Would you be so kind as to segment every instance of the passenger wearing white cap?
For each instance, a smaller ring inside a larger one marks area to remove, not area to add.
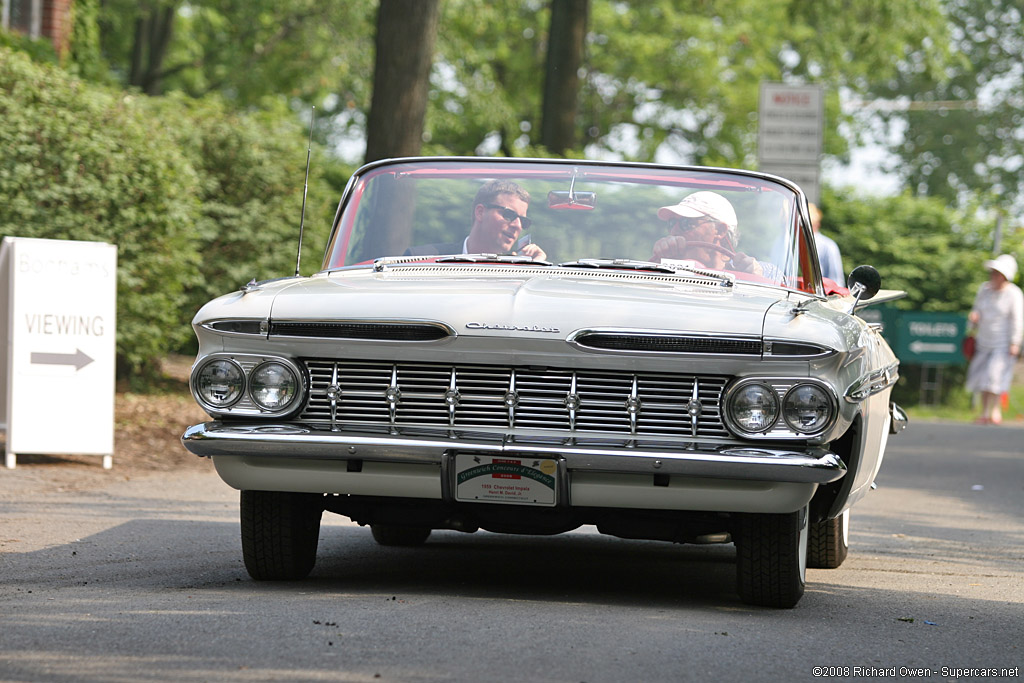
[[[720,270],[724,269],[746,272],[775,279],[781,278],[781,271],[769,263],[762,263],[753,258],[737,251],[739,236],[737,218],[733,205],[720,194],[710,191],[698,191],[689,195],[677,204],[659,208],[657,216],[670,224],[669,235],[658,240],[653,247],[652,261],[660,262],[665,259],[694,260],[711,269]]]
[[[1024,294],[1012,281],[1017,273],[1017,264],[1013,256],[1004,254],[994,259],[986,261],[984,265],[989,271],[989,280],[980,286],[968,319],[968,324],[976,329],[976,350],[969,365],[966,386],[969,391],[982,393],[981,415],[975,421],[981,424],[1001,424],[1000,396],[1010,388],[1015,362],[1019,358],[1024,334]]]

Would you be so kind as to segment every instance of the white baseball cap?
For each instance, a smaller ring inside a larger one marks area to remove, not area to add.
[[[1008,254],[1003,254],[994,259],[985,261],[984,265],[986,269],[993,270],[998,272],[1005,276],[1008,281],[1013,281],[1017,272],[1017,263],[1013,256]]]
[[[737,218],[734,208],[726,198],[717,193],[709,191],[698,191],[689,195],[677,204],[660,208],[657,214],[660,220],[670,221],[680,217],[694,218],[707,217],[727,226],[729,237],[734,247],[738,241]]]

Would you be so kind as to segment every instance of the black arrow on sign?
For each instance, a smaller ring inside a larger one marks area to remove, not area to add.
[[[49,353],[37,352],[31,352],[31,363],[36,364],[65,365],[75,365],[76,372],[95,360],[77,348],[74,354]]]

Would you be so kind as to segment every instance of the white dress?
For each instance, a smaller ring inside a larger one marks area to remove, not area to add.
[[[979,317],[976,341],[976,352],[969,365],[966,387],[971,392],[979,391],[1001,394],[1009,390],[1017,357],[1010,356],[1009,349],[1012,343],[1020,346],[1024,332],[1024,294],[1015,284],[1007,283],[1001,290],[994,290],[988,281],[980,286],[972,311],[978,312]]]

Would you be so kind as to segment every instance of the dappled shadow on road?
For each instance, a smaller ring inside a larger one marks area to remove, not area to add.
[[[448,531],[434,532],[426,544],[417,548],[397,548],[366,545],[369,530],[350,527],[331,529],[322,542],[318,563],[311,579],[329,589],[407,592],[544,601],[576,601],[597,604],[642,604],[707,606],[738,603],[735,593],[735,551],[733,545],[683,546],[657,542],[627,541],[584,530],[554,537],[514,536],[481,532],[470,534]]]
[[[481,533],[436,532],[421,548],[378,547],[366,528],[333,522],[323,525],[318,563],[308,580],[291,582],[255,582],[242,568],[237,522],[154,518],[130,521],[71,543],[0,558],[6,580],[0,586],[0,678],[55,681],[166,680],[371,680],[508,680],[504,673],[531,661],[544,680],[626,680],[641,662],[662,666],[644,680],[683,680],[690,671],[728,679],[729,659],[757,661],[763,679],[794,678],[821,664],[906,665],[1012,665],[1020,657],[992,636],[1019,631],[1020,607],[991,592],[950,597],[934,591],[934,566],[911,558],[898,586],[876,578],[886,567],[856,552],[837,570],[811,570],[807,595],[795,610],[756,609],[742,604],[734,592],[735,554],[732,546],[681,546],[600,536],[589,529],[554,537],[526,537]],[[492,641],[477,669],[452,669],[474,659],[457,655]]]

